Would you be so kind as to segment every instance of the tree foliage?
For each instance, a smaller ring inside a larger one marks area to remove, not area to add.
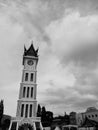
[[[41,117],[41,108],[40,104],[38,104],[37,115],[37,117]]]
[[[0,124],[1,126],[1,121],[3,117],[4,108],[3,101],[4,100],[1,100],[0,105]]]
[[[3,122],[2,126],[2,130],[5,130],[9,128],[10,124],[10,119],[5,119]]]
[[[37,117],[41,117],[41,121],[43,126],[45,127],[46,126],[50,126],[52,122],[53,118],[53,112],[49,111],[46,110],[45,106],[42,106],[42,109],[39,103],[38,105],[37,112]]]
[[[45,114],[46,113],[46,109],[43,105],[42,110],[42,114]]]

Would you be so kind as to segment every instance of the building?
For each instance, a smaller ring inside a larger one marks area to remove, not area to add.
[[[32,43],[29,49],[26,49],[24,46],[23,63],[23,67],[22,78],[22,82],[20,83],[20,87],[19,98],[17,104],[17,108],[16,117],[12,117],[11,119],[11,123],[9,129],[10,130],[42,130],[42,127],[40,117],[36,117],[37,101],[36,97],[37,93],[37,86],[36,81],[37,71],[38,55],[38,50],[39,49],[35,50],[33,45]]]
[[[97,130],[98,128],[98,122],[97,122],[93,120],[89,119],[86,117],[84,122],[83,123],[79,128],[79,130],[84,130],[82,129],[89,130],[87,129],[91,130],[95,130],[96,129]]]
[[[69,115],[70,124],[72,125],[76,125],[76,112],[71,112]]]
[[[51,125],[51,130],[53,130],[58,127],[59,127],[61,130],[63,126],[68,125],[69,125],[70,121],[69,119],[69,115],[66,114],[63,116],[54,117],[54,118]]]
[[[83,113],[78,113],[76,116],[76,121],[78,126],[81,126],[83,123],[84,122]]]
[[[84,122],[86,117],[91,120],[98,122],[98,109],[97,109],[94,107],[91,107],[87,108],[87,110],[83,113],[78,113],[77,116],[77,123],[80,127]]]

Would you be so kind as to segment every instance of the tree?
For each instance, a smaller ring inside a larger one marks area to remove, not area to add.
[[[64,121],[67,126],[70,122],[69,115],[68,116],[66,112],[65,111],[64,117]]]
[[[37,115],[37,117],[41,117],[41,108],[40,104],[38,104]]]
[[[5,119],[3,122],[2,126],[2,130],[5,130],[9,128],[10,124],[10,119]]]
[[[42,113],[46,113],[46,109],[43,105],[42,109]]]
[[[47,127],[52,125],[51,124],[53,120],[53,113],[50,111],[46,111],[46,109],[43,105],[42,110],[41,119],[43,127]]]
[[[3,100],[1,100],[0,105],[0,126],[1,124],[1,119],[3,118],[3,114],[4,110]]]
[[[46,120],[51,123],[53,119],[53,113],[50,111],[46,111]]]
[[[41,115],[41,120],[42,122],[46,121],[46,109],[43,105]]]

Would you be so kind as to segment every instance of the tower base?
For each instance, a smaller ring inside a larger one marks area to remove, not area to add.
[[[14,117],[12,117],[10,125],[9,130],[43,130],[43,127],[42,126],[40,117],[24,118]]]

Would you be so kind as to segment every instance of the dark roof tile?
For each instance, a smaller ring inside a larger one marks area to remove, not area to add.
[[[33,43],[32,43],[28,50],[24,47],[24,56],[31,56],[38,57],[38,48],[36,51],[33,45]]]

